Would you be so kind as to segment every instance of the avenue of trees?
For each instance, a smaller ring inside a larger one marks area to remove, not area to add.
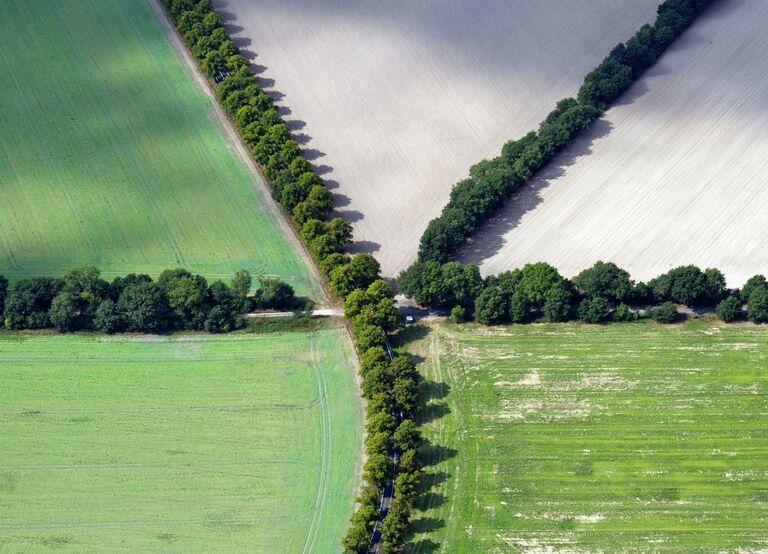
[[[451,262],[426,261],[414,264],[400,275],[399,286],[402,292],[423,306],[451,310],[451,318],[459,324],[473,314],[476,321],[483,324],[522,323],[543,317],[550,321],[557,322],[577,319],[589,323],[603,323],[611,321],[629,321],[637,318],[637,312],[629,306],[650,306],[647,314],[663,324],[678,320],[677,305],[699,308],[715,307],[719,318],[727,322],[746,317],[755,322],[768,322],[768,283],[763,275],[755,275],[739,290],[728,290],[723,272],[712,268],[702,270],[693,265],[677,267],[645,283],[632,281],[628,272],[612,263],[599,261],[570,280],[561,276],[557,269],[546,263],[535,263],[483,279],[476,265]]]
[[[433,261],[446,262],[476,229],[483,225],[501,205],[561,150],[590,125],[648,68],[654,64],[662,53],[693,21],[713,0],[666,0],[658,8],[656,22],[652,25],[645,25],[629,40],[616,46],[597,68],[587,74],[575,98],[567,98],[560,101],[538,128],[519,139],[506,143],[496,158],[479,162],[470,168],[469,177],[454,185],[449,201],[438,218],[432,220],[421,237],[418,258],[420,262]]]
[[[230,117],[268,182],[273,197],[290,217],[301,239],[327,281],[332,293],[344,301],[345,313],[361,363],[362,391],[367,400],[366,449],[367,455],[358,507],[342,545],[347,553],[364,553],[368,551],[374,527],[381,517],[379,506],[385,481],[394,478],[394,498],[387,517],[383,520],[382,547],[384,552],[397,552],[402,548],[420,477],[416,452],[420,437],[414,421],[417,409],[418,375],[410,358],[399,354],[390,360],[385,351],[385,336],[400,325],[391,287],[380,278],[380,265],[370,254],[347,255],[344,251],[353,236],[350,224],[338,218],[331,219],[332,197],[324,183],[304,156],[301,148],[292,138],[273,101],[262,89],[248,62],[238,51],[225,29],[221,17],[213,11],[210,0],[161,0],[191,52],[209,77],[214,80],[217,98]],[[393,458],[396,454],[399,460],[395,469]]]
[[[96,331],[107,333],[128,332],[156,333],[180,330],[195,330],[217,333],[232,331],[240,325],[238,314],[257,309],[287,310],[297,307],[292,286],[275,279],[264,279],[254,294],[249,295],[252,283],[252,276],[245,270],[237,271],[229,285],[219,280],[210,283],[203,277],[181,268],[163,271],[156,281],[146,274],[131,274],[106,282],[97,267],[75,268],[60,278],[41,277],[22,279],[10,290],[6,279],[0,276],[0,308],[5,329],[31,329],[54,328],[61,332]]]

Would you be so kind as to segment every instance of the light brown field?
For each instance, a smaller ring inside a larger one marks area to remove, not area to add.
[[[258,54],[254,61],[267,88],[278,92],[292,126],[336,192],[338,213],[353,222],[358,249],[376,253],[386,275],[395,275],[415,259],[419,239],[429,220],[438,215],[447,200],[452,185],[467,174],[469,166],[483,158],[496,155],[504,142],[535,128],[558,99],[575,93],[583,77],[611,48],[653,17],[658,0],[516,0],[375,2],[370,0],[214,0],[214,5],[220,10],[243,47]]]
[[[601,259],[614,261],[642,281],[678,265],[690,263],[723,269],[731,286],[739,286],[752,274],[768,271],[768,227],[763,206],[768,205],[768,99],[768,2],[722,0],[701,17],[642,79],[638,81],[594,129],[556,159],[534,183],[515,198],[497,219],[474,237],[474,251],[464,254],[465,261],[479,262],[486,275],[534,261],[548,261],[570,276]]]

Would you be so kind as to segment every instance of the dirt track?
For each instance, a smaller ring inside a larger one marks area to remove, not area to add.
[[[474,238],[476,251],[464,254],[463,259],[482,263],[483,273],[496,272],[540,260],[551,262],[570,276],[600,259],[613,261],[629,270],[636,279],[646,280],[674,266],[689,263],[723,269],[731,286],[738,286],[755,273],[768,271],[768,233],[764,206],[768,204],[768,136],[768,36],[763,32],[768,23],[768,2],[737,0],[722,0],[714,5],[606,115],[596,128],[553,161],[541,177],[519,195],[499,217]]]
[[[253,60],[267,88],[277,93],[295,132],[335,191],[339,214],[353,222],[358,249],[375,253],[387,276],[395,275],[415,258],[419,238],[427,224],[445,206],[452,184],[465,175],[471,164],[497,153],[504,142],[535,128],[558,99],[574,94],[585,73],[599,62],[616,43],[629,37],[641,24],[652,19],[659,0],[482,0],[475,2],[379,1],[363,0],[213,0],[244,49],[258,54]]]

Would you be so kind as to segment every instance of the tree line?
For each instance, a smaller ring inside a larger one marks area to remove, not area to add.
[[[713,0],[666,0],[657,8],[657,18],[653,25],[645,25],[629,40],[616,46],[597,68],[586,75],[576,97],[560,100],[537,129],[519,139],[510,141],[504,145],[499,156],[490,160],[483,160],[470,168],[468,177],[454,185],[448,203],[443,209],[440,216],[430,221],[420,240],[418,260],[445,262],[461,247],[472,233],[486,222],[499,207],[560,151],[596,120],[645,70],[653,65],[664,51],[694,20]]]
[[[396,449],[400,452],[393,503],[383,523],[382,544],[385,552],[397,552],[403,545],[420,477],[420,468],[416,451],[420,436],[416,425],[418,374],[409,356],[397,355],[390,361],[384,350],[386,333],[392,332],[400,324],[392,290],[380,277],[380,265],[370,254],[349,255],[344,252],[352,237],[351,225],[340,218],[331,218],[332,195],[305,157],[299,144],[293,140],[272,99],[261,87],[248,62],[238,51],[225,29],[221,18],[212,8],[210,0],[161,0],[189,49],[208,76],[220,82],[214,83],[217,99],[228,114],[267,180],[273,197],[290,217],[302,241],[314,259],[334,295],[344,300],[344,311],[360,361],[363,394],[368,401],[366,412],[366,461],[358,506],[343,544],[346,553],[367,553],[379,512],[384,483],[394,475],[390,456]]]
[[[577,319],[589,323],[603,323],[611,321],[629,321],[637,318],[637,311],[629,307],[633,305],[650,306],[648,314],[661,323],[672,323],[678,319],[677,304],[696,308],[716,306],[716,314],[724,321],[729,322],[744,317],[759,323],[768,322],[768,283],[763,275],[755,275],[740,289],[727,289],[723,272],[713,268],[703,270],[693,265],[677,267],[647,282],[634,282],[627,271],[610,262],[599,261],[571,279],[564,278],[552,265],[543,262],[527,264],[522,268],[482,278],[476,264],[428,261],[416,263],[401,274],[399,281],[400,291],[422,305],[433,308],[451,308],[451,318],[459,323],[472,316],[480,323],[489,324],[530,322],[542,316],[553,323]]]
[[[96,331],[107,333],[130,332],[155,333],[183,330],[203,330],[210,333],[220,333],[234,330],[240,326],[239,314],[256,309],[286,310],[298,307],[292,286],[273,278],[261,279],[260,287],[253,295],[249,294],[253,277],[245,270],[237,271],[229,285],[219,280],[209,283],[203,276],[194,274],[182,268],[163,271],[156,281],[146,274],[128,274],[109,282],[102,278],[99,268],[88,266],[71,270],[62,277],[39,277],[22,279],[10,290],[6,278],[0,276],[0,311],[5,329],[33,329],[54,328],[61,332]]]

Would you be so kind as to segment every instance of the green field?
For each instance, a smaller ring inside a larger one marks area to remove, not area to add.
[[[0,334],[0,552],[229,552],[300,553],[337,551],[352,511],[360,464],[362,416],[347,337],[341,330],[329,329],[310,333],[254,335],[147,337],[125,336],[118,337]]]
[[[300,295],[319,295],[321,291],[284,227],[276,224],[274,208],[269,207],[251,172],[230,146],[215,114],[213,102],[195,81],[192,72],[169,40],[167,31],[146,0],[4,0],[0,20],[0,187],[0,272],[13,280],[26,276],[59,274],[77,265],[96,264],[108,275],[136,272],[154,273],[180,265],[210,277],[228,277],[241,266],[256,274],[279,276],[292,284]]]
[[[433,485],[421,498],[414,518],[418,531],[411,552],[743,552],[767,552],[768,541],[768,328],[745,324],[729,326],[703,321],[666,327],[646,322],[605,326],[541,324],[492,328],[443,324],[409,330],[411,351],[424,357],[426,434],[427,482]]]

